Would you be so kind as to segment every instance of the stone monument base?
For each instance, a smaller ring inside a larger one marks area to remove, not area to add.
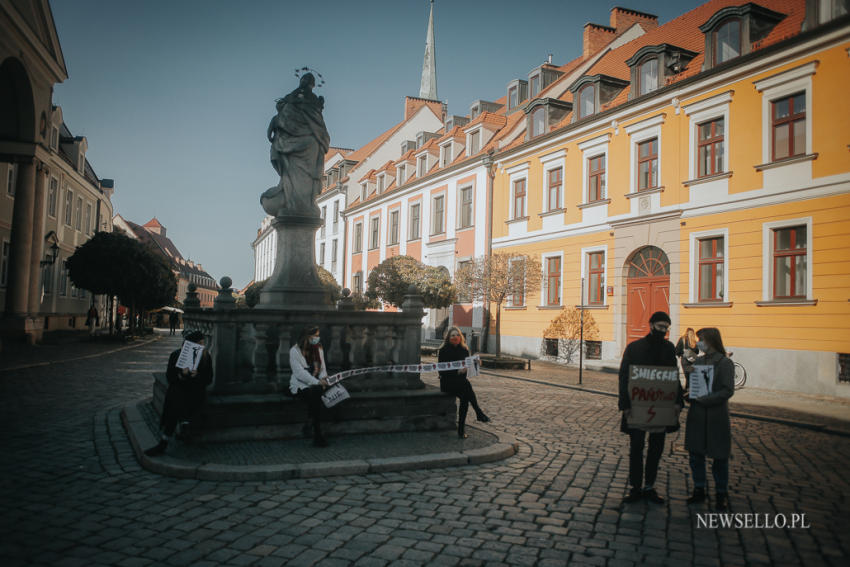
[[[323,433],[333,436],[345,434],[448,430],[455,428],[457,408],[454,397],[443,393],[430,385],[424,388],[371,391],[356,391],[349,389],[351,397],[332,408],[324,408]],[[308,421],[306,405],[303,401],[282,393],[208,395],[198,423],[194,424],[191,432],[194,439],[203,442],[283,439],[301,437],[303,427]],[[153,405],[156,412],[161,415],[167,383],[164,373],[155,373]]]

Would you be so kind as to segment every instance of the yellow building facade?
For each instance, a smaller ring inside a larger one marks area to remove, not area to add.
[[[524,141],[497,153],[493,183],[493,251],[536,256],[542,263],[542,287],[502,312],[502,349],[531,357],[546,353],[543,330],[562,308],[583,304],[599,326],[602,364],[614,367],[627,343],[647,333],[649,315],[660,308],[671,313],[673,342],[688,328],[719,327],[728,350],[748,369],[748,385],[850,397],[850,155],[850,106],[846,101],[846,84],[850,71],[850,22],[837,1],[834,11],[823,12],[824,2],[770,1],[748,4],[712,1],[613,50],[586,71],[559,101],[571,105],[570,116],[549,130],[535,126],[534,100],[526,106],[530,132]]]

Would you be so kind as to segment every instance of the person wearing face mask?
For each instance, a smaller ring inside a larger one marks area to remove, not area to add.
[[[712,366],[714,370],[711,392],[704,396],[688,400],[690,404],[686,421],[685,446],[690,455],[689,461],[694,485],[694,493],[688,500],[689,504],[705,502],[706,498],[706,457],[712,457],[712,474],[715,485],[715,510],[725,510],[728,506],[728,481],[729,477],[728,462],[731,451],[731,428],[728,401],[734,393],[734,364],[727,356],[719,330],[715,328],[704,328],[697,331],[698,342],[697,346],[702,354],[690,365],[684,366],[688,380],[694,365]]]
[[[636,502],[643,499],[660,504],[664,501],[654,488],[658,468],[663,451],[666,432],[679,430],[678,424],[649,431],[628,426],[627,422],[631,408],[631,402],[628,389],[630,365],[677,367],[677,360],[674,346],[666,337],[672,322],[668,314],[662,311],[656,311],[649,320],[650,330],[648,335],[629,344],[624,351],[619,372],[619,392],[618,407],[622,412],[621,431],[630,436],[629,467],[630,492],[624,502]],[[643,455],[647,432],[649,435],[649,444],[644,470]],[[683,406],[681,387],[679,387],[677,410]]]
[[[485,423],[490,421],[489,417],[481,410],[471,384],[466,376],[467,372],[466,367],[458,370],[439,371],[441,392],[448,393],[457,396],[460,402],[458,417],[458,437],[462,439],[468,437],[465,433],[465,421],[470,403],[476,414],[477,420]],[[439,350],[438,357],[438,362],[448,362],[462,360],[470,356],[469,352],[462,333],[459,328],[452,326],[446,333],[443,344]]]
[[[295,397],[304,401],[307,405],[309,418],[313,423],[314,446],[325,448],[328,444],[321,431],[321,423],[323,403],[321,397],[328,386],[326,378],[328,376],[322,347],[320,341],[320,332],[318,327],[311,326],[304,329],[295,346],[290,349],[290,364],[291,368],[290,391]]]

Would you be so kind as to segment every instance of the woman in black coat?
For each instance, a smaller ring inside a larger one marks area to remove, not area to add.
[[[458,418],[458,437],[462,439],[468,436],[464,433],[465,421],[470,403],[476,414],[477,420],[485,423],[490,421],[489,417],[481,410],[471,384],[466,376],[467,370],[463,368],[458,370],[439,371],[441,392],[453,394],[459,398],[460,402]],[[438,355],[438,362],[448,362],[462,360],[470,356],[463,334],[458,327],[451,327],[446,334]]]

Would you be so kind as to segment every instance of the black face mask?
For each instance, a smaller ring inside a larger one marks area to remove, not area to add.
[[[658,340],[662,339],[666,336],[667,332],[668,331],[661,331],[654,328],[651,328],[651,334],[652,338]]]

